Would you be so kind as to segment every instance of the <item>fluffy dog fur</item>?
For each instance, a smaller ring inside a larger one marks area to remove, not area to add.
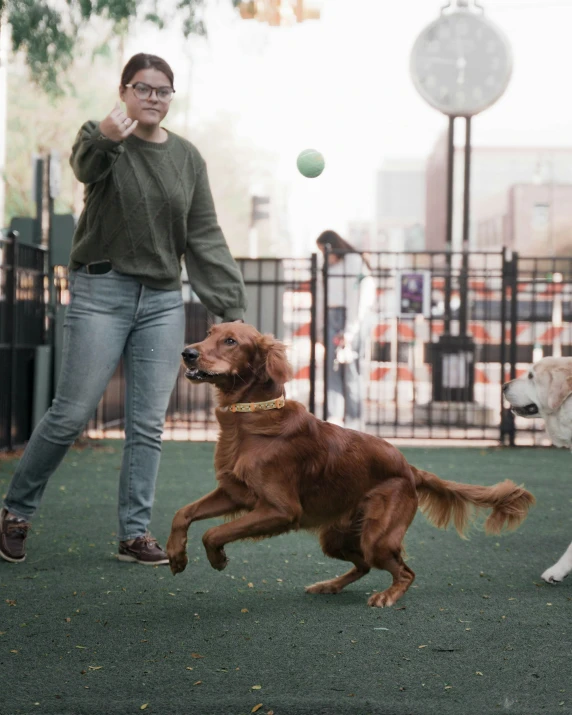
[[[392,606],[406,591],[414,580],[414,573],[402,558],[402,540],[419,507],[436,527],[445,528],[452,521],[462,536],[474,508],[492,508],[484,526],[489,533],[498,533],[503,527],[514,528],[524,519],[534,499],[530,493],[508,480],[491,487],[461,484],[442,480],[433,474],[409,465],[403,455],[385,440],[318,420],[300,403],[288,399],[282,409],[241,413],[228,410],[233,403],[253,403],[280,398],[292,373],[282,344],[270,335],[261,335],[252,325],[227,323],[212,327],[205,341],[185,348],[183,355],[187,378],[192,382],[208,381],[216,386],[220,432],[215,454],[217,489],[176,512],[166,547],[173,575],[183,571],[187,564],[186,548],[189,525],[196,520],[224,516],[233,519],[204,532],[203,542],[209,562],[216,570],[226,567],[225,544],[242,539],[266,537],[302,528],[317,533],[325,555],[352,563],[352,568],[341,576],[306,587],[309,594],[337,593],[375,568],[388,571],[394,580],[386,590],[370,595],[369,606]]]
[[[503,387],[504,394],[514,413],[519,416],[528,418],[541,417],[554,446],[572,449],[572,399],[568,399],[572,394],[572,358],[560,358],[548,357],[542,359],[529,368],[525,376],[506,383]],[[572,542],[560,559],[540,576],[549,583],[559,583],[572,571]]]

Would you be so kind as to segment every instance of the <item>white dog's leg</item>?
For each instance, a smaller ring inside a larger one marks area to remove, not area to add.
[[[566,551],[558,561],[558,562],[546,570],[541,576],[542,579],[549,583],[557,583],[562,581],[572,570],[572,542],[568,547]]]

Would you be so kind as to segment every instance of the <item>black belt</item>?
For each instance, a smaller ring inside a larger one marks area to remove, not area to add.
[[[91,275],[99,275],[109,273],[112,269],[112,265],[111,261],[107,260],[100,261],[94,262],[84,265],[79,269]]]

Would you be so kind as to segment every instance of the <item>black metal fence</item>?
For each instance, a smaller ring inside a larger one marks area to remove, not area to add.
[[[360,363],[365,431],[394,439],[491,440],[508,444],[546,443],[542,421],[516,418],[503,406],[501,384],[525,370],[530,362],[543,355],[572,355],[572,259],[523,258],[507,253],[382,253],[366,254],[375,294],[366,335],[366,347]],[[0,449],[11,448],[26,441],[43,402],[35,397],[40,382],[52,379],[39,369],[38,350],[53,348],[53,375],[57,376],[61,325],[67,299],[67,273],[65,267],[47,267],[45,250],[0,240]],[[326,260],[319,271],[316,256],[306,258],[238,259],[250,297],[247,321],[285,341],[295,377],[287,387],[288,396],[299,400],[320,417],[329,417],[327,363],[337,358],[320,339],[329,304],[339,297],[340,278],[351,286],[362,280],[358,270],[347,268],[343,273],[331,271]],[[165,432],[166,439],[215,440],[217,432],[212,389],[207,385],[190,385],[181,375],[170,399]],[[123,428],[124,400],[123,373],[120,365],[87,429],[90,436],[121,436]],[[186,343],[200,341],[213,320],[185,283]]]
[[[38,411],[38,393],[34,388],[45,376],[40,374],[44,363],[40,357],[47,344],[47,309],[48,271],[46,250],[37,246],[21,245],[9,234],[0,236],[0,448],[11,449],[27,440]]]

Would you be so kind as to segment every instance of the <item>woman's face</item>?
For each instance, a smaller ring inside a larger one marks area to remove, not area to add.
[[[328,265],[332,266],[338,263],[342,258],[342,256],[338,254],[329,252],[328,255]],[[321,244],[317,244],[320,251],[325,255],[325,246]]]
[[[160,101],[157,95],[157,91],[152,92],[148,99],[138,99],[132,86],[141,83],[156,90],[162,88],[171,88],[171,83],[169,79],[164,73],[153,68],[139,70],[131,79],[129,83],[130,87],[120,87],[120,97],[125,103],[127,116],[133,120],[138,120],[139,125],[150,127],[160,124],[169,111],[170,101]]]

